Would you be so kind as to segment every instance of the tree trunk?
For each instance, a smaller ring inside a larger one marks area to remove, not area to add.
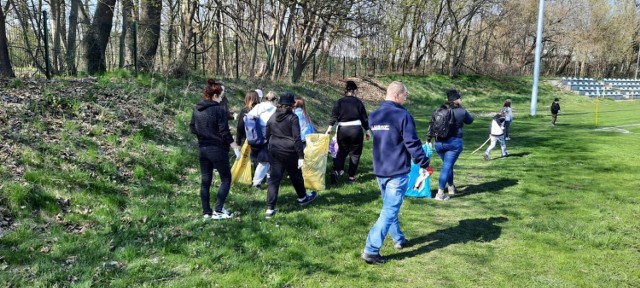
[[[155,58],[159,42],[161,23],[162,0],[142,0],[141,7],[142,5],[142,13],[140,21],[140,38],[139,36],[140,42],[139,64],[142,71],[150,72],[153,68]]]
[[[68,74],[73,76],[77,76],[77,68],[75,63],[76,59],[76,40],[78,20],[78,11],[80,3],[80,0],[71,0],[71,6],[69,14],[69,26],[67,42],[66,61]]]
[[[131,23],[131,11],[133,7],[133,4],[131,0],[125,0],[121,2],[122,10],[122,26],[121,30],[122,30],[119,41],[119,60],[118,67],[122,69],[125,65],[126,61],[126,50],[127,36],[129,32]]]
[[[91,26],[88,30],[85,39],[85,49],[86,51],[85,58],[87,65],[87,74],[92,75],[106,71],[105,53],[112,27],[113,17],[116,0],[99,0],[98,3]]]
[[[0,78],[6,77],[7,78],[11,78],[15,77],[9,56],[8,45],[8,41],[6,35],[6,26],[5,28],[6,22],[5,17],[2,5],[0,5]]]
[[[172,66],[173,68],[172,74],[177,77],[183,77],[188,75],[189,68],[189,57],[192,52],[191,41],[193,37],[195,12],[197,8],[198,2],[191,0],[181,0],[182,15],[181,16],[181,22],[182,37],[180,45],[180,50],[177,58]]]

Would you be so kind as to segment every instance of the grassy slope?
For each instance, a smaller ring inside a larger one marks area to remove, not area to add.
[[[68,126],[66,141],[56,145],[42,145],[19,152],[27,170],[23,181],[11,181],[4,165],[0,170],[4,182],[2,202],[19,222],[17,229],[0,239],[0,283],[12,283],[19,286],[94,285],[130,286],[134,285],[167,286],[366,287],[381,283],[394,287],[485,286],[634,286],[640,284],[640,237],[637,217],[640,213],[637,181],[639,127],[630,127],[631,134],[594,131],[593,101],[560,92],[547,85],[541,88],[539,116],[529,117],[530,82],[521,78],[497,80],[469,76],[453,81],[441,76],[401,78],[409,86],[411,102],[408,106],[415,116],[423,136],[428,112],[432,111],[447,88],[463,88],[465,106],[478,116],[475,123],[465,128],[465,150],[458,161],[456,181],[463,194],[446,203],[423,199],[407,199],[400,215],[404,231],[416,245],[398,253],[388,242],[381,252],[392,260],[385,267],[368,266],[358,258],[368,231],[378,215],[381,201],[373,177],[369,142],[361,161],[359,185],[340,186],[324,191],[319,199],[306,209],[297,208],[290,184],[283,188],[279,202],[279,213],[272,221],[263,219],[265,193],[239,186],[233,187],[227,205],[242,214],[234,221],[202,223],[199,216],[198,173],[193,139],[185,129],[190,103],[197,101],[197,88],[184,91],[185,83],[165,83],[164,89],[140,80],[131,83],[114,78],[102,81],[97,89],[128,89],[150,101],[150,110],[161,106],[175,112],[175,133],[161,138],[165,131],[132,127],[130,135],[119,131],[87,140]],[[487,138],[490,112],[498,110],[506,96],[514,101],[515,119],[508,148],[512,157],[485,162],[479,154],[469,154]],[[639,102],[602,102],[600,126],[611,126],[640,123]],[[287,88],[317,100],[311,101],[316,120],[327,114],[332,100],[338,97],[329,87],[300,86]],[[550,129],[547,105],[558,95],[563,99],[557,128]],[[54,198],[71,198],[71,212],[55,219],[60,210]],[[106,156],[101,141],[115,141],[116,157]],[[64,147],[72,147],[77,161],[59,160]],[[80,163],[89,163],[99,171],[96,178]],[[232,89],[256,86],[249,83],[229,83]],[[133,174],[118,177],[118,168]],[[83,233],[72,233],[77,226],[86,227]],[[438,174],[439,159],[432,160]],[[401,79],[389,76],[384,82]]]

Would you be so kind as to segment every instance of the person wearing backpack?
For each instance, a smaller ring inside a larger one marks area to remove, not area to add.
[[[238,146],[242,146],[246,139],[246,135],[244,121],[244,116],[259,103],[259,93],[256,91],[250,91],[245,94],[244,104],[245,104],[239,115],[239,116],[236,128],[236,143]]]
[[[454,165],[463,149],[463,128],[464,124],[472,124],[474,120],[470,113],[461,106],[462,101],[460,93],[456,90],[451,90],[447,91],[447,102],[437,109],[433,114],[428,130],[426,142],[431,146],[431,140],[435,138],[435,151],[443,161],[438,181],[438,191],[434,199],[439,200],[449,200],[449,196],[444,194],[444,189],[448,184],[448,189],[449,195],[453,195],[457,192],[454,183]]]
[[[551,123],[552,127],[555,127],[556,119],[557,121],[557,116],[561,109],[560,106],[559,102],[559,98],[555,98],[550,107],[550,108],[552,115],[552,121]]]
[[[202,202],[203,216],[205,220],[214,219],[228,219],[233,217],[233,214],[226,210],[223,206],[229,192],[231,183],[231,173],[228,153],[230,147],[236,149],[237,145],[234,143],[228,123],[228,113],[221,103],[223,90],[221,85],[217,83],[212,79],[209,79],[203,91],[203,99],[197,104],[193,110],[190,126],[190,131],[197,136],[198,140],[201,177],[200,197]],[[210,206],[210,191],[214,169],[217,169],[221,179],[221,183],[217,195],[217,199],[213,210]]]
[[[363,148],[363,140],[365,136],[368,141],[370,136],[367,112],[364,105],[361,100],[356,97],[358,88],[355,82],[351,81],[346,81],[345,96],[338,100],[332,109],[332,113],[326,134],[331,134],[332,126],[337,125],[337,140],[339,148],[336,156],[333,161],[333,167],[334,171],[331,175],[331,180],[332,184],[337,184],[340,176],[344,173],[345,160],[348,154],[349,158],[348,181],[351,183],[355,182],[358,165]],[[366,131],[364,134],[363,129]]]
[[[495,146],[499,140],[501,147],[502,157],[507,157],[508,155],[506,148],[505,136],[506,130],[506,117],[505,113],[496,114],[491,122],[490,131],[490,146],[486,150],[483,155],[484,160],[490,160],[490,153]]]
[[[300,127],[301,131],[300,135],[302,143],[303,143],[303,147],[306,147],[306,135],[315,133],[315,130],[309,114],[306,108],[305,100],[301,97],[297,96],[295,97],[294,112],[298,117],[300,122]]]
[[[304,154],[303,147],[300,135],[300,126],[298,117],[293,112],[293,105],[295,104],[294,95],[288,92],[281,95],[275,114],[268,120],[265,135],[268,142],[269,160],[271,170],[271,174],[267,181],[268,185],[267,198],[267,209],[265,213],[265,218],[272,218],[276,212],[276,205],[280,184],[286,170],[290,178],[291,182],[298,197],[297,203],[302,206],[306,205],[313,201],[317,196],[317,192],[313,191],[307,194],[304,184],[304,180],[302,174],[302,169],[304,162]]]
[[[265,136],[266,132],[266,125],[271,116],[276,112],[276,108],[275,104],[277,100],[277,94],[271,90],[267,95],[263,97],[263,102],[262,102],[254,107],[244,116],[243,121],[244,121],[246,138],[251,148],[251,152],[250,157],[252,162],[257,163],[254,173],[252,186],[261,190],[263,179],[269,175],[269,155],[268,151],[267,140]]]

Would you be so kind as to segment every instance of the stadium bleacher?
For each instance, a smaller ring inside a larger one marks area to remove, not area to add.
[[[640,79],[628,79],[606,78],[601,81],[596,80],[593,78],[585,78],[563,77],[561,79],[562,84],[572,91],[576,92],[577,94],[589,97],[594,98],[599,96],[617,100],[640,100]]]

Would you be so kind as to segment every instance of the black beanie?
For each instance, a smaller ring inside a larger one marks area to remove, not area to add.
[[[357,90],[358,88],[355,82],[353,81],[348,81],[346,82],[346,86],[345,90],[350,91]]]
[[[452,102],[456,100],[461,98],[461,96],[457,90],[453,89],[448,91],[447,92],[447,96],[448,102]]]

